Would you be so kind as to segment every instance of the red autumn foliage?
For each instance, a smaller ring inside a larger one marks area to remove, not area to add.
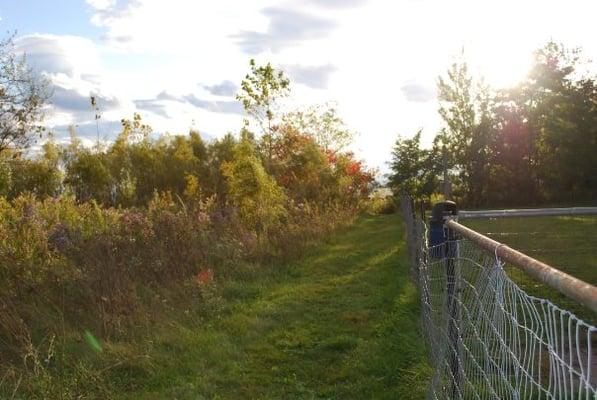
[[[337,163],[337,158],[336,151],[331,149],[326,149],[325,151],[327,158],[328,163],[332,165]]]
[[[209,268],[201,270],[196,277],[196,281],[198,285],[203,286],[212,283],[214,278],[214,273],[212,269],[210,268]]]

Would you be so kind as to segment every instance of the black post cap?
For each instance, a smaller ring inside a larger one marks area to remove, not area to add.
[[[433,206],[431,221],[438,222],[443,221],[446,215],[457,215],[458,211],[456,203],[448,200],[449,201],[444,201],[437,203]]]

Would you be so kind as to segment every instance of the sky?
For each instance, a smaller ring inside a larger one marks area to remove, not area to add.
[[[357,135],[352,150],[369,165],[386,172],[392,146],[398,135],[410,138],[418,129],[423,129],[423,142],[429,143],[442,124],[437,112],[436,81],[463,52],[472,71],[496,88],[511,86],[523,78],[530,65],[533,50],[553,39],[570,47],[581,47],[587,58],[597,59],[597,1],[499,0],[478,1],[404,0],[235,0],[202,1],[181,0],[0,0],[0,32],[16,32],[16,50],[25,53],[31,66],[51,79],[53,94],[45,122],[59,141],[67,139],[68,126],[76,125],[80,136],[91,143],[96,139],[96,127],[88,96],[95,96],[101,109],[100,130],[103,139],[110,140],[118,133],[121,118],[131,118],[135,111],[158,133],[184,134],[194,127],[207,139],[238,131],[244,118],[242,106],[234,99],[241,80],[247,72],[250,57],[262,64],[269,62],[286,73],[292,80],[292,97],[283,105],[287,109],[334,101],[342,118]]]

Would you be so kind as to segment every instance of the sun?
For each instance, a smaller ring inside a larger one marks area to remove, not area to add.
[[[471,54],[471,63],[476,74],[483,77],[488,84],[494,88],[507,88],[515,86],[523,80],[529,71],[531,64],[531,55],[528,49],[516,48],[515,46],[498,48],[488,45]]]

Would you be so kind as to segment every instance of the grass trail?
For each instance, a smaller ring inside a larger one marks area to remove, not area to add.
[[[401,222],[397,216],[377,216],[360,218],[356,224],[330,239],[329,243],[320,245],[299,263],[281,268],[266,281],[259,277],[228,283],[224,291],[225,300],[221,309],[197,326],[173,322],[163,332],[153,332],[146,342],[147,361],[119,367],[112,373],[113,378],[122,383],[120,394],[129,399],[302,399],[423,399],[430,373],[419,328],[418,296],[409,280]]]

